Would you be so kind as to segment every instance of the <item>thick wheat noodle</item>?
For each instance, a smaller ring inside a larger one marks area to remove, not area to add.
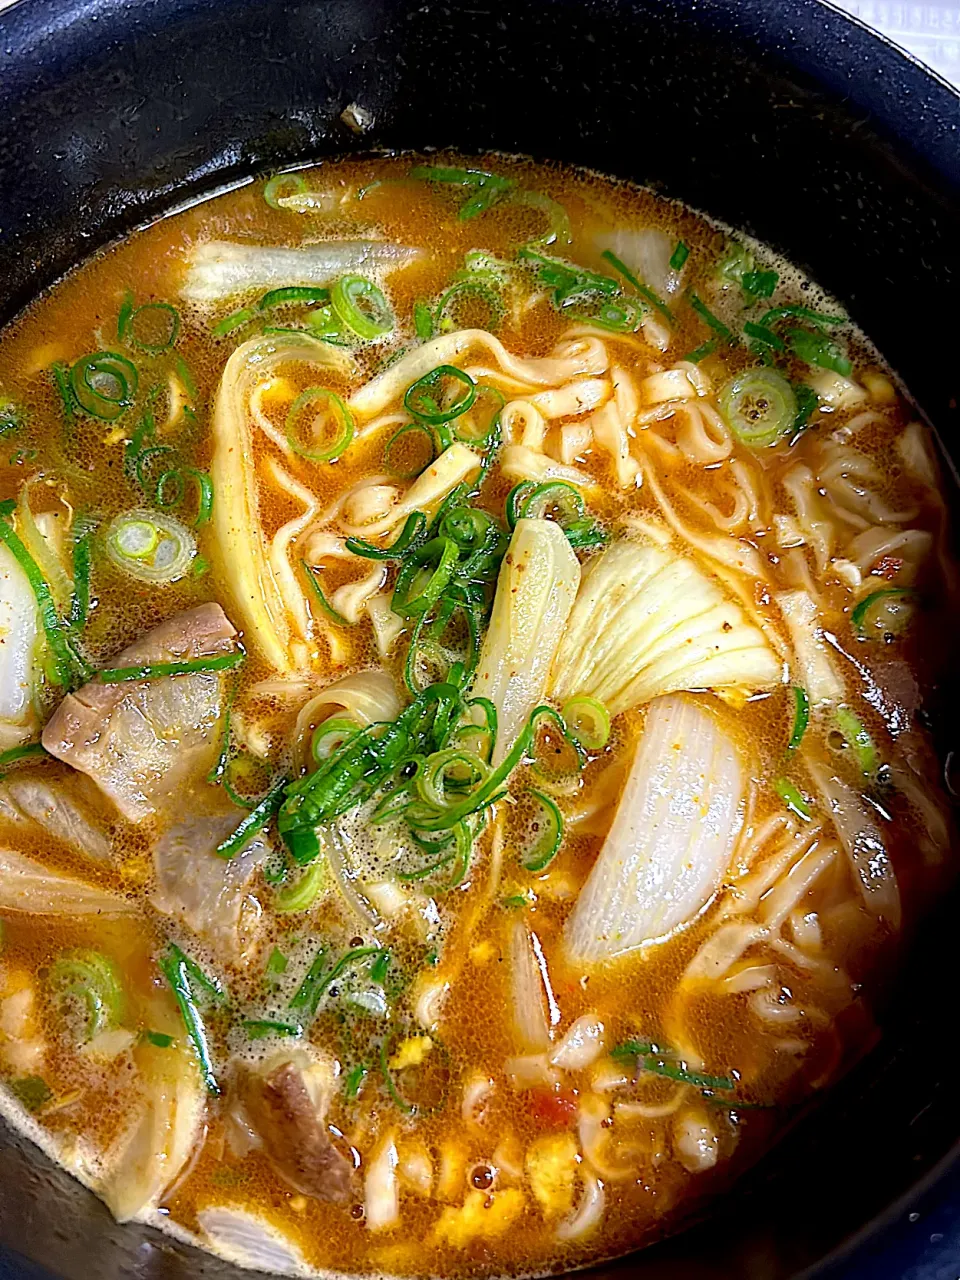
[[[542,451],[547,431],[546,421],[536,406],[527,400],[512,400],[506,404],[501,412],[501,422],[505,444],[517,443],[526,448]]]
[[[680,1085],[675,1091],[670,1100],[665,1103],[657,1105],[634,1102],[616,1102],[614,1106],[615,1116],[626,1120],[639,1118],[650,1119],[663,1118],[672,1114],[681,1106],[688,1091],[688,1086]]]
[[[761,920],[772,929],[779,929],[791,911],[796,906],[819,877],[832,863],[838,852],[837,844],[819,845],[815,844],[793,866],[761,902]]]
[[[812,831],[788,829],[786,835],[779,841],[770,854],[753,873],[730,888],[721,906],[721,918],[744,915],[755,911],[764,894],[772,887],[783,873],[808,847],[819,831],[819,826]]]
[[[409,414],[404,411],[391,411],[380,415],[366,423],[355,433],[354,442],[368,438],[389,427],[400,427],[408,424],[413,420]]]
[[[645,477],[667,523],[692,547],[708,557],[712,562],[721,564],[751,578],[765,580],[767,575],[755,548],[742,540],[729,538],[713,538],[696,534],[677,514],[658,481],[654,467],[644,467]]]
[[[309,635],[309,621],[305,597],[290,563],[288,551],[291,544],[314,520],[318,512],[318,505],[315,495],[282,468],[274,459],[269,458],[265,465],[277,485],[290,496],[304,505],[305,509],[301,515],[290,520],[275,533],[270,543],[269,562],[288,612],[295,621],[302,638],[307,639]]]
[[[747,964],[724,977],[720,983],[720,988],[724,994],[737,994],[761,989],[769,986],[776,980],[777,970],[775,964],[765,963],[758,964]],[[776,939],[770,944],[775,945]]]
[[[289,458],[293,456],[293,450],[284,434],[271,421],[263,409],[261,402],[264,394],[273,387],[283,382],[283,379],[272,376],[256,384],[251,393],[249,399],[250,414],[256,424],[269,440]]]

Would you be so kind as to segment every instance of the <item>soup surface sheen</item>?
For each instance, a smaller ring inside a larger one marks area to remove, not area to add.
[[[277,1271],[459,1276],[539,1273],[622,1253],[661,1235],[770,1147],[785,1123],[875,1042],[874,1003],[906,934],[950,872],[951,830],[923,714],[953,625],[945,504],[930,438],[877,356],[836,305],[786,265],[681,206],[601,178],[507,159],[344,160],[227,193],[140,232],[75,270],[0,336],[0,1095],[5,1113],[125,1219],[142,1218],[244,1264]]]

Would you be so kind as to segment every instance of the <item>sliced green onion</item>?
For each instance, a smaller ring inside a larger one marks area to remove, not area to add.
[[[434,605],[450,579],[459,557],[459,549],[453,539],[438,537],[411,552],[402,563],[396,582],[391,602],[393,611],[404,617],[423,615]]]
[[[528,872],[535,873],[542,871],[551,863],[559,850],[563,837],[564,825],[562,815],[554,800],[542,792],[531,788],[527,793],[538,803],[539,811],[533,825],[536,835],[520,853],[520,862]]]
[[[264,1020],[244,1020],[241,1025],[250,1039],[255,1040],[263,1039],[272,1036],[298,1038],[303,1035],[303,1027],[299,1024],[262,1019]]]
[[[744,324],[744,334],[764,348],[782,353],[786,351],[786,345],[773,329],[749,321]]]
[[[426,531],[427,520],[423,512],[416,511],[407,516],[400,533],[394,542],[388,546],[380,548],[362,539],[352,538],[346,539],[346,548],[354,554],[366,558],[380,561],[399,560],[420,544]]]
[[[761,318],[759,323],[765,327],[772,327],[784,319],[791,318],[810,321],[818,328],[839,325],[845,323],[845,317],[822,313],[800,305],[786,305],[768,310]]]
[[[692,1085],[702,1089],[728,1092],[734,1089],[735,1083],[732,1078],[724,1076],[716,1076],[690,1070],[682,1063],[673,1062],[666,1056],[658,1051],[657,1046],[639,1041],[629,1041],[610,1049],[610,1056],[619,1061],[636,1060],[639,1067],[646,1072],[659,1075],[677,1082]]]
[[[544,233],[529,243],[545,247],[557,243],[568,245],[572,239],[572,234],[570,220],[566,210],[560,203],[543,193],[521,189],[512,191],[512,202],[533,208],[542,213],[547,221],[547,227]]]
[[[198,973],[204,980],[200,988],[209,995],[209,989],[218,990],[178,947],[172,944],[169,953],[159,957],[158,966],[173,991],[187,1034],[193,1044],[202,1078],[207,1089],[212,1095],[219,1095],[220,1090],[212,1065],[204,1024],[199,1012],[191,983],[191,976],[195,981]]]
[[[525,894],[517,894],[505,897],[500,900],[500,905],[505,909],[510,910],[521,909],[527,906],[529,900]]]
[[[6,775],[6,771],[8,767],[24,759],[39,758],[45,757],[47,754],[41,742],[34,742],[17,745],[0,752],[0,782]]]
[[[776,271],[768,270],[745,271],[741,279],[742,289],[753,299],[766,299],[772,296],[779,281],[779,275]]]
[[[709,327],[723,339],[728,341],[732,339],[733,335],[729,327],[714,314],[703,302],[696,293],[692,292],[686,296],[688,303],[691,307]]]
[[[273,176],[265,184],[263,194],[265,202],[273,209],[282,211],[283,207],[279,202],[280,199],[292,195],[300,195],[308,192],[308,185],[305,179],[298,173],[282,173]]]
[[[808,696],[804,688],[799,686],[793,686],[791,690],[794,702],[794,715],[791,733],[786,754],[791,755],[798,749],[808,726],[809,718],[809,701]]]
[[[803,820],[808,821],[811,817],[811,811],[809,803],[796,786],[790,780],[780,777],[773,782],[773,789],[790,811]]]
[[[331,299],[330,290],[324,287],[308,286],[285,286],[270,291],[263,295],[257,304],[258,311],[270,310],[290,305],[313,306],[329,304]]]
[[[555,518],[563,529],[571,545],[576,548],[598,545],[606,540],[606,535],[596,523],[586,517],[584,499],[573,486],[564,481],[547,481],[536,486],[523,497],[519,504],[519,518],[545,519],[552,508],[556,510]]]
[[[731,378],[721,390],[719,398],[720,409],[727,424],[740,442],[750,447],[759,448],[776,444],[788,434],[793,426],[797,415],[797,401],[792,386],[780,373],[768,368],[748,370]]]
[[[15,1079],[10,1079],[3,1081],[6,1087],[27,1111],[34,1114],[40,1112],[43,1108],[54,1096],[53,1092],[43,1079],[38,1076],[28,1076]]]
[[[142,1040],[155,1047],[164,1049],[172,1047],[175,1042],[173,1036],[151,1030],[144,1030],[141,1034]]]
[[[321,612],[328,620],[339,626],[348,627],[353,625],[333,607],[323,590],[317,577],[317,571],[304,560],[300,561],[313,597]]]
[[[299,455],[313,462],[321,463],[334,461],[342,455],[354,438],[354,424],[350,412],[340,397],[326,388],[314,387],[304,391],[295,399],[288,412],[286,420],[286,438],[291,448]],[[309,434],[304,442],[297,438],[298,420],[305,410],[315,405],[319,411],[313,413],[309,425]],[[329,443],[319,448],[314,445],[326,426],[328,418],[333,418],[333,429]]]
[[[292,883],[284,886],[275,892],[273,901],[274,909],[280,913],[291,913],[305,911],[311,907],[324,885],[326,878],[326,867],[323,861],[316,860]]]
[[[63,361],[56,361],[50,367],[54,388],[58,395],[64,419],[68,425],[75,419],[77,405],[70,386],[70,369]]]
[[[282,803],[287,782],[285,778],[274,785],[258,804],[245,816],[232,834],[219,844],[214,852],[219,857],[229,860],[237,856],[267,825]]]
[[[170,516],[147,510],[135,510],[115,518],[104,533],[107,555],[111,562],[130,576],[142,581],[155,584],[174,582],[185,575],[196,553],[196,542],[185,525]]]
[[[319,725],[312,736],[311,753],[315,761],[319,763],[329,758],[355,737],[362,727],[355,720],[345,717],[330,717]]]
[[[434,426],[450,422],[471,408],[476,398],[477,390],[476,384],[469,374],[452,365],[442,365],[423,376],[408,388],[404,396],[404,406],[414,416]],[[460,397],[451,403],[443,403],[444,384],[446,380],[458,383],[465,389]]]
[[[151,355],[161,354],[174,346],[180,333],[181,319],[178,311],[171,304],[164,302],[152,302],[133,308],[131,295],[127,295],[118,317],[118,336],[120,341]]]
[[[285,973],[288,967],[288,957],[275,946],[272,950],[267,962],[265,969],[267,973],[273,976],[279,976]]]
[[[694,363],[699,363],[711,355],[716,351],[718,344],[718,339],[710,339],[705,342],[688,353],[682,359]]]
[[[290,1002],[290,1008],[307,1008],[311,1017],[315,1014],[323,997],[330,988],[345,971],[364,959],[381,955],[383,949],[377,946],[359,946],[348,950],[340,958],[325,974],[315,973],[316,961],[296,993]],[[322,951],[317,960],[323,955]]]
[[[200,673],[218,672],[235,668],[245,660],[245,654],[241,649],[234,652],[181,661],[162,662],[113,668],[104,668],[97,673],[97,679],[103,684],[112,684]]]
[[[879,752],[869,732],[855,712],[850,707],[838,706],[835,712],[835,719],[838,729],[853,752],[862,773],[867,778],[872,777],[876,772],[880,763]]]
[[[689,256],[690,252],[689,248],[681,239],[676,245],[669,260],[669,265],[672,270],[677,271],[681,271]]]
[[[627,296],[614,299],[601,299],[593,312],[584,314],[583,319],[589,323],[613,332],[622,333],[633,333],[639,328],[644,311]]]
[[[106,350],[79,358],[70,369],[70,387],[76,403],[87,413],[101,420],[112,421],[120,416],[133,404],[138,384],[138,373],[135,365],[123,355]]]
[[[565,703],[561,709],[561,715],[572,736],[584,749],[597,752],[603,749],[609,740],[611,731],[611,718],[609,712],[601,701],[588,695],[577,695]]]
[[[358,1064],[347,1073],[344,1080],[344,1091],[345,1097],[349,1100],[355,1099],[358,1095],[364,1080],[368,1072],[367,1068],[362,1064]]]
[[[445,166],[415,166],[408,175],[414,179],[455,186],[474,191],[459,209],[458,217],[462,220],[468,220],[489,209],[515,186],[512,180],[485,171]]]
[[[86,1017],[84,1041],[89,1043],[101,1030],[118,1025],[122,1015],[124,1002],[120,972],[114,962],[102,953],[94,950],[79,950],[65,954],[51,966],[49,980],[57,999],[61,1001],[74,1000],[84,1006]]]
[[[878,589],[863,598],[852,611],[851,622],[861,638],[869,638],[872,631],[879,636],[898,635],[907,627],[912,615],[916,592],[910,588],[893,588]]]
[[[416,780],[416,787],[422,799],[428,804],[442,809],[460,801],[465,793],[474,789],[484,781],[491,771],[484,761],[466,748],[454,746],[434,753],[427,758]],[[448,789],[456,793],[452,799],[447,794]]]
[[[531,495],[536,488],[536,483],[532,481],[521,481],[509,491],[505,505],[505,517],[509,528],[512,532],[519,518],[521,518],[521,512],[527,497]]]
[[[82,629],[88,618],[90,606],[91,542],[94,529],[92,522],[85,518],[78,516],[73,531],[73,576],[74,584],[69,617],[69,625],[74,631]]]
[[[413,314],[415,336],[422,341],[430,340],[435,334],[435,326],[433,316],[429,306],[424,301],[418,301],[414,303]]]
[[[847,378],[852,371],[852,363],[844,354],[837,344],[823,334],[799,328],[791,328],[786,331],[786,340],[791,352],[806,363],[831,370]]]
[[[426,422],[415,420],[401,426],[386,444],[383,457],[384,465],[392,474],[402,479],[408,479],[420,475],[438,457],[437,439],[435,431]],[[425,439],[428,451],[424,458],[415,461],[412,466],[405,467],[397,464],[392,457],[393,452],[403,438],[412,435],[420,435]]]
[[[639,280],[626,264],[608,248],[600,255],[606,260],[610,262],[615,268],[631,285],[639,295],[659,312],[673,325],[676,321],[676,317],[671,309],[655,291]]]
[[[0,519],[0,542],[6,545],[24,573],[36,599],[39,614],[54,665],[52,681],[61,687],[70,687],[77,669],[77,659],[67,642],[62,624],[56,609],[50,587],[36,563],[13,528],[4,519]]]
[[[228,314],[210,328],[211,336],[216,338],[226,336],[242,327],[257,318],[256,312],[251,308],[245,307]]]
[[[433,325],[437,333],[448,333],[461,328],[483,328],[494,332],[504,316],[504,307],[500,294],[481,279],[465,278],[454,283],[440,296],[432,316]],[[471,315],[467,317],[458,317],[458,310],[472,302],[482,304],[487,313],[482,319],[476,319]]]
[[[395,317],[381,289],[369,279],[356,275],[346,275],[336,281],[330,292],[330,303],[340,323],[363,340],[370,341],[391,334],[395,325]]]
[[[416,1114],[416,1107],[404,1100],[397,1088],[388,1065],[388,1042],[386,1037],[380,1045],[379,1056],[381,1071],[389,1096],[394,1103],[404,1114],[411,1115]]]
[[[0,392],[0,437],[4,437],[22,428],[26,420],[24,410],[12,398]]]
[[[801,383],[792,384],[798,407],[791,432],[791,441],[805,429],[813,412],[818,408],[819,400],[815,391],[808,385]]]
[[[214,493],[212,481],[206,472],[194,467],[185,467],[177,469],[168,469],[160,475],[155,485],[154,500],[161,509],[167,510],[179,505],[185,496],[186,478],[195,481],[198,496],[197,513],[192,522],[195,528],[207,523],[212,516]],[[137,463],[139,472],[140,463],[147,453],[157,452],[159,450],[147,450]],[[171,492],[166,492],[168,486],[172,486]]]

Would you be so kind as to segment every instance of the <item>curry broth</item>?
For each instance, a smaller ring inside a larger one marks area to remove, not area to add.
[[[507,824],[502,877],[487,901],[496,834],[487,826],[463,886],[437,898],[437,921],[427,932],[388,928],[399,1005],[409,1011],[430,970],[450,984],[433,1046],[438,1094],[413,1117],[394,1106],[367,1045],[378,1036],[377,1018],[323,1009],[305,1036],[349,1070],[367,1068],[355,1100],[335,1091],[328,1116],[337,1144],[363,1171],[377,1142],[392,1130],[400,1147],[426,1151],[434,1171],[429,1195],[401,1186],[399,1223],[383,1232],[368,1230],[359,1189],[347,1205],[326,1204],[293,1190],[260,1150],[239,1151],[231,1125],[228,1059],[268,1052],[262,1044],[238,1042],[237,1021],[245,1012],[277,1018],[323,937],[347,947],[357,934],[330,884],[307,912],[277,914],[261,867],[250,886],[262,909],[255,946],[233,963],[151,907],[153,822],[128,823],[82,778],[81,799],[108,833],[113,856],[97,865],[50,836],[3,823],[3,839],[30,856],[139,902],[142,915],[103,923],[5,915],[2,970],[34,975],[48,1052],[42,1074],[53,1100],[36,1118],[55,1135],[109,1149],[137,1104],[136,1076],[146,1030],[182,1037],[175,1006],[153,960],[171,936],[223,981],[232,1002],[207,1022],[224,1093],[210,1100],[194,1156],[165,1194],[155,1219],[204,1237],[196,1214],[211,1204],[231,1204],[262,1215],[295,1243],[311,1266],[343,1272],[458,1275],[538,1272],[622,1253],[655,1236],[767,1147],[794,1107],[824,1087],[874,1042],[871,994],[897,946],[896,931],[869,912],[847,861],[838,856],[800,901],[819,917],[819,961],[806,963],[798,944],[775,957],[790,992],[781,1024],[758,1020],[749,989],[684,988],[680,979],[715,928],[725,900],[750,873],[749,835],[743,837],[723,885],[703,910],[668,939],[587,973],[565,957],[562,935],[571,907],[602,847],[646,715],[642,706],[615,719],[613,736],[559,806],[567,814],[595,795],[595,812],[569,829],[559,853],[544,873],[525,873],[514,854],[522,833]],[[386,277],[399,337],[359,348],[357,377],[328,383],[345,396],[411,343],[414,303],[441,295],[471,249],[506,260],[544,229],[541,210],[504,200],[474,219],[461,220],[449,189],[406,179],[407,161],[336,161],[302,176],[339,198],[332,212],[305,213],[268,207],[260,182],[226,193],[138,232],[81,266],[42,297],[0,337],[0,387],[24,405],[27,423],[0,453],[0,498],[16,498],[23,481],[37,475],[35,508],[87,513],[103,528],[118,513],[151,506],[125,459],[134,413],[107,424],[78,413],[66,421],[49,370],[97,349],[113,350],[123,297],[176,303],[184,256],[198,240],[283,244],[368,234],[428,250],[419,261]],[[512,1037],[509,932],[519,917],[542,946],[562,1029],[586,1014],[603,1022],[608,1047],[636,1038],[683,1052],[709,1075],[736,1076],[736,1096],[643,1073],[611,1096],[648,1108],[606,1120],[605,1212],[592,1234],[565,1242],[526,1188],[523,1156],[537,1137],[577,1131],[578,1107],[597,1071],[572,1071],[554,1090],[510,1088],[502,1064],[517,1053]],[[574,228],[573,244],[553,251],[602,270],[591,238],[616,225],[656,226],[690,247],[683,278],[706,282],[728,239],[725,233],[684,207],[597,177],[495,157],[482,163],[563,204]],[[101,555],[94,557],[91,618],[83,639],[91,663],[99,666],[166,616],[211,599],[233,611],[223,561],[210,524],[196,531],[205,570],[160,587],[132,581]],[[940,660],[945,560],[935,551],[918,571],[931,606],[919,613],[907,638],[879,648],[861,643],[842,580],[819,582],[836,653],[856,656],[840,664],[850,701],[883,756],[891,747],[888,716],[860,691],[893,655],[928,689]],[[128,1025],[142,1038],[112,1063],[87,1060],[58,1028],[59,1006],[44,986],[50,966],[64,949],[91,947],[112,955],[124,976]],[[784,812],[772,784],[782,773],[796,713],[790,686],[738,700],[693,694],[734,739],[753,784],[744,823],[749,834]],[[184,305],[176,348],[196,382],[195,417],[163,434],[164,392],[157,393],[157,444],[174,442],[183,461],[206,470],[211,462],[210,415],[225,362],[244,335],[212,336],[210,310]],[[911,419],[909,404],[895,392],[855,442],[884,476],[878,502],[918,512],[909,523],[943,546],[944,499],[906,472],[896,443]],[[290,767],[292,732],[300,704],[261,691],[272,670],[250,644],[232,704],[247,738],[267,745],[269,770]],[[917,854],[924,816],[896,789],[885,795],[886,835],[909,924],[944,873],[942,862]],[[840,408],[786,444],[761,452],[736,443],[773,513],[792,510],[784,476],[801,464],[817,472],[826,432],[854,416]],[[506,308],[496,333],[508,351],[529,358],[550,354],[572,323],[531,276],[520,304]],[[714,535],[717,524],[696,499],[726,513],[716,466],[695,464],[674,447],[665,421],[667,447],[651,452],[686,524]],[[326,465],[289,455],[282,465],[326,507],[370,473],[384,473],[384,432],[375,432]],[[455,1243],[435,1235],[439,1215],[477,1189],[495,1201],[507,1187],[519,1190],[523,1204],[510,1230]],[[605,335],[618,363],[637,379],[670,364],[712,336],[696,310],[678,305],[667,356],[636,335]],[[633,515],[660,521],[662,509],[647,482],[625,493],[612,483],[609,457],[588,446],[576,465],[596,479],[589,511],[611,530]],[[718,1159],[707,1172],[691,1172],[678,1157],[669,1106],[681,1091],[708,1118]],[[381,661],[368,623],[342,631],[336,658],[320,634],[312,662],[312,688]],[[797,562],[769,536],[757,540],[768,573],[747,602],[788,647],[791,639],[769,605],[775,593],[796,586]],[[744,346],[721,345],[698,364],[715,388],[755,361]],[[290,495],[261,484],[261,518],[267,539],[301,511]],[[494,1080],[482,1125],[463,1119],[463,1089],[473,1074]],[[779,263],[781,295],[811,307],[832,309],[812,287]],[[310,379],[291,366],[266,415],[276,422]],[[171,355],[138,355],[141,383],[164,387],[173,369]],[[855,372],[887,376],[866,341],[845,329]],[[478,502],[499,518],[512,481],[494,471]],[[67,765],[51,760],[26,766],[70,789],[79,786]],[[289,957],[288,971],[271,986],[263,969],[275,947]],[[350,565],[334,565],[323,579],[328,593],[352,577]],[[401,683],[403,646],[385,663]],[[255,453],[262,469],[270,445],[259,436]],[[917,755],[932,772],[932,753],[919,742]],[[457,1173],[441,1188],[444,1156]],[[557,448],[553,424],[544,449]],[[526,765],[520,783],[538,780]]]

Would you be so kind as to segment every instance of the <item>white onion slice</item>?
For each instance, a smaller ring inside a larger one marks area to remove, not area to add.
[[[571,1025],[564,1038],[552,1055],[550,1060],[553,1065],[564,1070],[581,1070],[591,1065],[604,1051],[604,1024],[596,1016],[584,1015],[579,1018]]]
[[[307,1271],[307,1264],[293,1244],[262,1220],[239,1209],[226,1206],[216,1206],[202,1209],[196,1217],[212,1248],[230,1261],[247,1268],[282,1275],[304,1275]]]
[[[720,885],[741,825],[744,777],[737,751],[714,717],[690,699],[674,695],[652,702],[613,825],[565,929],[567,950],[574,962],[598,963],[655,940],[664,938],[699,912]]]

